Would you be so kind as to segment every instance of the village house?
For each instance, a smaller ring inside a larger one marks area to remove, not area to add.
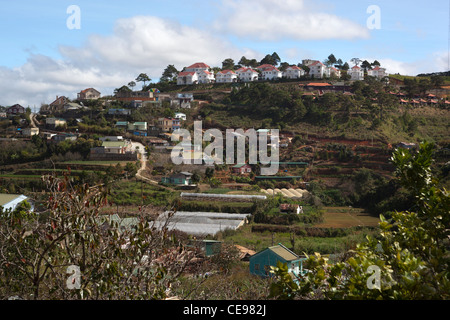
[[[231,168],[233,173],[233,174],[244,175],[242,174],[247,174],[252,172],[252,169],[250,165],[246,164],[237,164]]]
[[[73,141],[77,140],[78,136],[74,134],[70,133],[62,133],[54,135],[53,135],[50,140],[51,142],[58,143],[68,140],[71,141]]]
[[[6,108],[6,112],[7,116],[13,116],[23,114],[25,113],[25,108],[22,106],[18,104],[16,104],[10,107]]]
[[[348,73],[351,77],[351,79],[349,80],[356,81],[363,81],[364,79],[364,70],[358,66],[355,66],[348,71]]]
[[[132,123],[128,123],[128,127],[127,129],[128,131],[133,133],[133,135],[138,136],[147,136],[148,132],[147,134],[148,127],[147,122],[134,122]]]
[[[330,69],[321,62],[317,60],[311,60],[307,59],[309,60],[303,60],[303,65],[304,65],[310,68],[309,75],[313,78],[317,79],[321,79],[326,77],[330,77]]]
[[[289,273],[295,276],[299,275],[304,274],[303,263],[306,259],[299,256],[281,244],[267,248],[251,256],[249,265],[250,273],[258,276],[265,277],[270,277],[270,267],[276,267],[278,262],[280,262],[287,265]]]
[[[102,145],[99,147],[95,147],[90,149],[91,156],[93,154],[111,154],[113,155],[130,153],[133,151],[131,147],[132,146],[130,142],[122,139],[123,140],[102,140]]]
[[[186,119],[186,114],[178,112],[179,113],[175,113],[175,118],[178,119],[183,120],[181,121],[186,121],[187,117]]]
[[[28,137],[34,136],[35,135],[39,135],[39,128],[33,128],[29,127],[31,128],[26,128],[22,130],[22,135]]]
[[[256,68],[261,71],[261,76],[262,80],[274,80],[282,78],[282,72],[274,66],[273,65],[265,64],[258,67]]]
[[[152,90],[146,91],[127,91],[121,90],[123,91],[118,91],[115,96],[118,101],[134,104],[134,107],[139,107],[135,105],[140,102],[139,106],[141,106],[147,102],[151,102],[156,101],[156,99]]]
[[[299,67],[294,65],[292,66],[290,66],[285,69],[282,74],[284,78],[291,79],[298,79],[305,75],[305,71]]]
[[[368,71],[368,76],[376,77],[378,79],[382,79],[385,77],[389,76],[389,74],[387,73],[385,68],[381,68],[380,66],[377,66],[373,69]]]
[[[77,94],[77,99],[80,100],[95,100],[100,98],[101,94],[99,91],[93,88],[89,88],[84,90]]]
[[[230,70],[221,70],[223,71],[219,71],[216,75],[216,82],[219,83],[232,83],[237,81],[238,77],[236,73],[234,71]]]
[[[259,77],[259,72],[251,68],[247,68],[243,67],[235,71],[239,79],[239,81],[244,82],[250,82],[257,81]]]
[[[195,72],[189,72],[183,71],[178,74],[177,81],[177,85],[190,85],[197,84],[198,82],[198,74]]]
[[[131,110],[129,109],[115,109],[113,108],[108,110],[108,115],[116,115],[127,116],[131,114]]]
[[[192,65],[188,67],[184,68],[184,70],[178,74],[177,81],[177,85],[190,85],[200,83],[211,83],[215,81],[214,75],[211,71],[211,67],[201,61]]]
[[[331,67],[329,68],[330,72],[330,77],[342,78],[341,77],[341,71],[333,67]]]
[[[215,77],[213,73],[209,71],[205,70],[203,70],[198,72],[197,71],[198,77],[198,83],[206,83],[204,84],[210,83],[214,83],[215,81]]]
[[[302,214],[303,212],[303,207],[297,204],[281,204],[279,208],[280,212],[283,213],[289,213]]]
[[[181,185],[191,185],[192,183],[191,179],[193,174],[188,172],[179,172],[181,173],[176,173],[171,175],[168,177],[162,177],[162,178],[161,182],[164,183],[168,184]]]
[[[181,128],[181,122],[179,118],[160,118],[159,117],[157,126],[161,129],[162,132],[172,132],[176,130]]]
[[[65,119],[59,118],[46,118],[46,128],[55,130],[58,127],[63,127],[67,126],[67,122]]]
[[[63,96],[56,96],[56,98],[53,102],[49,104],[47,109],[49,109],[45,111],[53,112],[58,111],[62,111],[64,107],[69,101],[69,100],[67,97]]]

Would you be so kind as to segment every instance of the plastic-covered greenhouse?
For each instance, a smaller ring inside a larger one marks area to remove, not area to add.
[[[162,214],[159,217],[155,222],[155,227],[158,228],[164,227],[168,218],[167,227],[170,230],[178,230],[193,235],[201,236],[202,235],[214,235],[218,232],[223,231],[228,229],[235,230],[247,222],[247,218],[250,214],[234,214],[226,213],[204,212],[176,212],[169,218],[171,211],[167,211]]]

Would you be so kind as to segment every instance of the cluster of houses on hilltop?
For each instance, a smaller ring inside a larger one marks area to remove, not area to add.
[[[295,65],[288,66],[284,71],[280,71],[277,67],[269,64],[264,64],[254,68],[242,67],[234,71],[228,69],[220,71],[214,74],[210,66],[203,62],[199,62],[185,68],[178,74],[177,81],[177,85],[187,85],[207,83],[223,83],[246,82],[250,82],[262,80],[274,80],[283,78],[290,79],[299,79],[308,75],[312,78],[318,79],[329,78],[333,77],[337,78],[341,78],[341,70],[327,66],[320,61],[307,59],[302,61],[303,66],[308,67],[309,72]],[[347,72],[353,81],[364,80],[365,76],[364,70],[358,66],[355,66]],[[378,66],[373,69],[368,71],[368,75],[380,79],[388,76],[386,69]]]

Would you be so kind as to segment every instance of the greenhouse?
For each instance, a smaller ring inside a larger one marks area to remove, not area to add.
[[[226,213],[204,212],[175,212],[172,217],[170,211],[166,211],[158,217],[158,218],[155,222],[154,226],[159,229],[165,225],[167,225],[168,230],[178,230],[193,235],[201,236],[210,235],[214,235],[218,232],[223,231],[228,229],[235,230],[248,222],[247,218],[250,214],[234,214]]]

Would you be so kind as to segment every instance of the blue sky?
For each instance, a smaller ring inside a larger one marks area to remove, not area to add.
[[[169,63],[180,69],[190,64],[201,61],[213,66],[220,66],[223,59],[232,58],[237,62],[243,56],[260,60],[267,53],[277,52],[283,61],[296,64],[305,59],[325,60],[330,53],[346,62],[355,57],[371,61],[377,60],[392,73],[415,75],[421,72],[448,71],[449,0],[417,1],[395,0],[342,0],[338,1],[322,0],[192,0],[188,1],[172,0],[157,1],[147,0],[84,1],[80,0],[62,1],[0,0],[1,8],[0,14],[2,47],[0,65],[0,105],[10,105],[16,103],[33,106],[52,102],[57,94],[74,98],[78,92],[87,87],[96,87],[104,94],[111,94],[113,89],[134,80],[138,73],[145,72],[156,81]],[[80,7],[81,29],[67,29],[66,22],[70,15],[66,11],[71,4]],[[367,21],[371,14],[366,11],[371,4],[380,7],[381,29],[367,29]]]

